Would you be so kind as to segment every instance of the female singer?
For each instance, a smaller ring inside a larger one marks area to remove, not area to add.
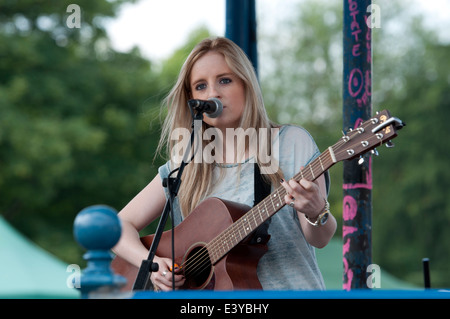
[[[321,176],[313,182],[303,179],[296,181],[290,178],[320,154],[314,140],[304,128],[292,125],[276,125],[268,119],[255,71],[245,53],[234,43],[226,38],[205,39],[193,49],[182,67],[177,81],[165,101],[168,111],[164,123],[158,151],[167,148],[170,158],[150,183],[127,204],[119,214],[123,227],[121,239],[113,250],[119,256],[139,268],[143,259],[147,259],[148,251],[140,241],[138,232],[161,215],[168,194],[161,181],[179,164],[179,153],[174,151],[175,146],[180,146],[179,136],[171,133],[181,129],[191,131],[192,115],[187,103],[189,99],[207,100],[211,98],[218,98],[223,104],[223,112],[216,118],[203,117],[202,132],[208,131],[214,135],[214,151],[211,151],[211,140],[203,138],[200,151],[204,153],[185,167],[180,188],[175,203],[175,224],[179,224],[201,201],[209,197],[216,197],[253,206],[254,198],[254,162],[258,164],[264,180],[271,184],[273,190],[281,185],[286,189],[285,206],[271,218],[268,231],[271,237],[268,243],[268,250],[259,261],[256,273],[264,290],[285,290],[326,289],[316,260],[314,247],[321,248],[327,244],[336,231],[336,220],[329,211],[327,199],[327,173]],[[159,270],[151,275],[151,280],[156,290],[168,291],[172,289],[171,259],[155,256],[154,260],[159,266]],[[249,143],[235,143],[238,132],[256,132],[256,136],[248,137]],[[184,283],[185,279],[181,273],[174,276],[174,286],[179,289]]]

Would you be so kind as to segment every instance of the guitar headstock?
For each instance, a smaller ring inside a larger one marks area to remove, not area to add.
[[[388,110],[383,110],[370,119],[364,122],[357,128],[348,132],[334,145],[332,147],[336,161],[349,160],[357,157],[387,142],[390,147],[391,140],[397,136],[397,130],[401,129],[405,124],[399,119],[391,116]]]

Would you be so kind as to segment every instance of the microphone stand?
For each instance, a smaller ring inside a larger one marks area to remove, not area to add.
[[[172,287],[175,291],[174,277],[175,275],[174,248],[173,211],[173,202],[177,194],[181,184],[181,177],[185,167],[195,157],[195,151],[190,161],[186,161],[194,144],[195,130],[195,120],[203,120],[203,112],[199,111],[194,114],[193,110],[190,107],[191,114],[193,118],[191,136],[189,146],[186,150],[182,161],[179,168],[174,169],[168,176],[169,177],[163,179],[163,186],[168,188],[169,196],[166,200],[165,206],[160,218],[149,252],[147,259],[143,260],[132,289],[133,291],[144,290],[149,290],[154,287],[149,279],[152,272],[157,272],[159,269],[159,265],[153,262],[154,257],[167,221],[170,212],[171,213],[172,223]],[[178,170],[177,176],[174,178],[169,176]]]

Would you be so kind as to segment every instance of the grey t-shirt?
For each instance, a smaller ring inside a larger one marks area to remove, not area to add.
[[[268,243],[268,251],[259,261],[257,272],[259,280],[264,290],[322,290],[326,288],[316,260],[315,250],[306,240],[303,234],[297,213],[294,209],[287,205],[272,217],[268,231],[271,237]],[[274,144],[278,149],[278,162],[286,180],[290,178],[300,171],[300,166],[305,166],[321,153],[310,135],[305,129],[297,126],[288,125],[281,128],[278,137],[274,139]],[[219,165],[213,170],[214,188],[207,197],[215,197],[245,204],[252,207],[254,202],[254,181],[253,176],[254,166],[251,159],[240,165]],[[161,178],[167,177],[170,171],[170,162],[158,168]],[[182,220],[177,198],[174,203],[175,209],[175,225],[179,224]],[[225,178],[220,178],[220,169],[224,170]]]

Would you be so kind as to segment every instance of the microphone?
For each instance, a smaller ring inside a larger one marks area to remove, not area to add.
[[[207,116],[211,118],[215,118],[219,116],[222,112],[223,108],[222,102],[219,99],[215,98],[211,98],[207,100],[202,100],[194,99],[188,100],[188,105],[193,109],[197,111],[197,112],[206,113],[206,117]]]

